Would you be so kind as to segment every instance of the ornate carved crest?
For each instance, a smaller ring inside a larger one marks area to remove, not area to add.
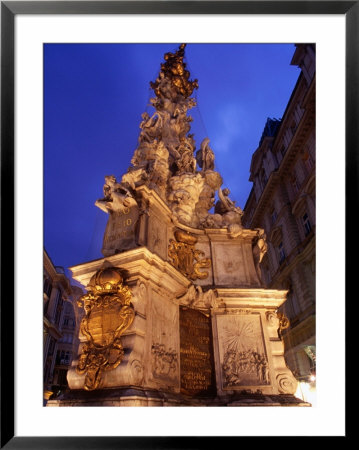
[[[196,250],[194,247],[197,242],[197,238],[183,231],[178,230],[174,233],[175,235],[176,241],[171,238],[168,253],[173,266],[179,270],[185,276],[192,280],[200,279],[204,279],[208,277],[208,272],[200,272],[200,268],[209,268],[211,265],[211,260],[208,258],[201,258],[204,254],[204,252],[200,250]]]
[[[132,295],[127,286],[123,285],[123,278],[119,269],[110,267],[97,271],[90,281],[87,287],[88,293],[82,296],[78,302],[79,306],[83,306],[86,314],[81,323],[80,332],[88,339],[83,346],[76,370],[80,374],[86,373],[84,390],[93,390],[99,387],[102,372],[116,368],[122,361],[124,353],[120,337],[132,323],[134,319],[134,310],[131,304]]]

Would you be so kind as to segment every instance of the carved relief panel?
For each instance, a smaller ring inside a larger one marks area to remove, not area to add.
[[[226,314],[224,315],[216,315],[220,366],[220,373],[222,389],[233,389],[240,388],[244,386],[265,386],[270,384],[269,364],[264,340],[260,314],[243,315]]]
[[[151,361],[151,379],[167,386],[178,386],[179,382],[179,358],[178,351],[179,347],[178,324],[178,307],[169,301],[154,295],[152,305],[152,324]]]

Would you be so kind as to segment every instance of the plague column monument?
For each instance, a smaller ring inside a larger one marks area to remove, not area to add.
[[[109,216],[103,240],[103,258],[72,267],[73,278],[86,287],[87,292],[79,301],[84,310],[80,331],[78,355],[68,373],[69,391],[60,398],[49,402],[48,406],[143,406],[308,405],[293,397],[298,384],[285,363],[281,330],[289,325],[287,319],[276,312],[286,299],[286,291],[264,289],[261,279],[260,263],[266,251],[265,235],[261,229],[244,229],[241,223],[242,211],[230,197],[230,190],[222,185],[221,175],[215,171],[214,154],[206,137],[196,152],[194,138],[190,131],[191,117],[187,112],[196,105],[191,93],[198,88],[197,80],[191,80],[184,61],[185,44],[175,52],[165,54],[158,77],[151,85],[155,95],[151,100],[154,114],[142,114],[138,144],[127,172],[118,180],[112,175],[106,176],[102,197],[94,203]]]

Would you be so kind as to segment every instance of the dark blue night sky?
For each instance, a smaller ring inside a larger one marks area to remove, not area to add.
[[[107,216],[93,204],[103,193],[104,176],[112,174],[119,178],[127,169],[137,144],[141,114],[145,111],[150,113],[149,100],[153,95],[148,82],[156,80],[164,53],[178,49],[177,44],[45,44],[44,49],[44,245],[54,264],[65,268],[102,257],[101,249]],[[258,145],[267,117],[281,119],[299,74],[299,68],[289,65],[295,50],[294,44],[188,44],[186,48],[186,62],[192,79],[198,78],[199,88],[195,93],[198,105],[189,112],[193,118],[192,131],[198,148],[203,138],[208,136],[215,155],[215,169],[221,173],[224,183],[231,191],[230,197],[243,209],[252,185],[248,180],[251,157]]]

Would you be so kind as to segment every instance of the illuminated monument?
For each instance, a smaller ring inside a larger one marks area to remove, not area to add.
[[[214,154],[206,137],[197,151],[190,129],[191,118],[187,112],[196,105],[191,93],[198,88],[197,80],[191,81],[184,60],[185,45],[181,45],[176,53],[166,53],[158,78],[150,84],[156,95],[150,100],[154,110],[153,116],[143,113],[138,144],[128,170],[119,181],[106,175],[103,196],[95,204],[109,215],[102,248],[104,258],[72,267],[73,277],[87,288],[87,293],[79,300],[85,311],[81,326],[78,356],[68,373],[69,392],[61,398],[49,402],[47,406],[102,406],[250,405],[306,405],[294,397],[297,382],[285,364],[281,330],[289,325],[287,319],[276,312],[286,298],[286,291],[264,289],[261,281],[260,262],[266,251],[265,235],[261,229],[244,229],[241,224],[242,211],[229,197],[229,190],[222,187],[222,177],[215,171]],[[220,200],[215,203],[216,191]]]

